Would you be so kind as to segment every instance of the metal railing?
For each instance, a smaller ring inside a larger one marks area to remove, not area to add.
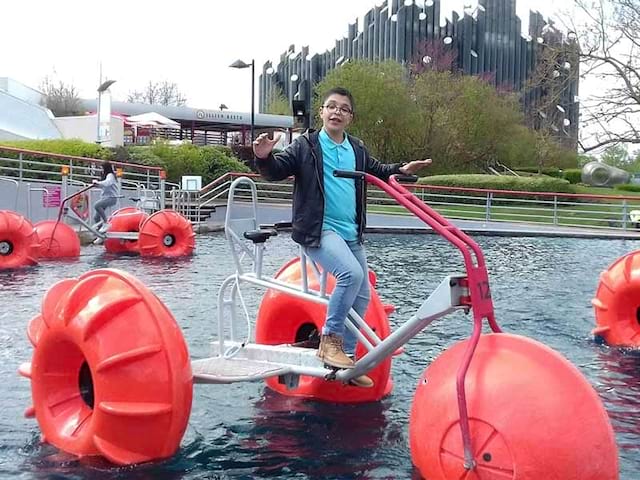
[[[622,196],[492,190],[422,185],[407,185],[408,189],[415,192],[418,197],[447,218],[488,222],[501,222],[535,224],[559,227],[569,227],[626,230],[640,228],[630,220],[630,211],[640,210],[640,196]],[[248,176],[256,183],[259,202],[278,205],[291,203],[293,187],[292,179],[281,182],[270,182],[263,180],[259,175],[228,173],[215,180],[198,192],[191,192],[180,201],[176,201],[176,209],[183,208],[182,212],[195,222],[206,221],[206,207],[224,207],[231,182],[239,176]],[[369,188],[367,198],[369,213],[375,213],[405,215],[404,211],[396,203],[377,188]],[[243,194],[241,190],[235,195],[241,200]],[[181,191],[174,191],[173,195],[179,196]],[[247,195],[246,202],[251,201]]]
[[[15,199],[11,202],[14,210],[18,210],[18,195],[22,198],[26,195],[26,213],[31,219],[31,193],[36,191],[46,195],[50,192],[49,185],[61,185],[65,182],[70,186],[76,185],[85,186],[91,184],[92,180],[100,177],[102,173],[101,165],[105,160],[20,149],[0,145],[0,180],[15,184]],[[164,170],[160,167],[121,162],[111,161],[112,165],[119,170],[118,175],[121,186],[121,198],[130,197],[137,198],[136,204],[149,211],[165,208],[166,195],[165,190],[166,183]],[[37,183],[41,186],[31,187],[30,183]],[[27,184],[26,190],[20,186]],[[116,207],[120,208],[120,198]]]
[[[60,183],[62,179],[61,167],[65,165],[68,169],[69,180],[79,180],[89,184],[92,178],[100,177],[101,171],[100,165],[106,160],[19,149],[11,147],[0,146],[0,175],[21,181],[29,179],[47,183]],[[145,185],[149,189],[158,189],[164,174],[162,167],[149,166],[115,161],[111,161],[112,166],[123,169],[123,178]]]
[[[422,185],[412,185],[407,188],[447,218],[488,222],[504,222],[538,224],[560,227],[576,227],[621,230],[640,228],[640,224],[630,221],[630,213],[634,210],[640,210],[640,196],[622,196],[492,190]],[[274,204],[288,204],[292,201],[293,179],[280,182],[268,182],[256,174],[227,173],[207,185],[199,191],[181,190],[178,185],[165,182],[162,168],[118,162],[112,162],[116,167],[124,168],[122,180],[123,189],[134,188],[136,197],[148,199],[156,195],[161,207],[166,206],[177,211],[194,223],[205,222],[213,210],[226,207],[230,184],[236,177],[243,175],[252,178],[256,185],[260,202]],[[15,185],[17,195],[21,179],[46,183],[59,183],[62,177],[61,168],[65,164],[69,169],[68,179],[71,184],[86,184],[99,175],[99,166],[102,160],[29,151],[0,146],[0,180]],[[368,213],[406,214],[395,202],[376,188],[368,188]],[[165,189],[165,197],[157,189],[165,184],[173,189]]]

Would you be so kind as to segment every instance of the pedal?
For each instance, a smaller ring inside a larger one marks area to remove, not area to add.
[[[326,381],[335,381],[336,379],[336,375],[339,369],[335,367],[330,366],[325,364],[325,367],[331,369],[331,372],[324,377]]]

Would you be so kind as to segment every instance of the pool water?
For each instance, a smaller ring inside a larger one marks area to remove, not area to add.
[[[25,333],[27,322],[39,311],[41,298],[51,284],[63,278],[76,277],[90,269],[109,267],[126,270],[140,279],[165,302],[181,326],[193,357],[205,357],[216,325],[216,298],[218,286],[234,269],[223,234],[198,236],[195,257],[171,261],[109,256],[98,246],[85,247],[79,261],[44,264],[24,271],[0,272],[0,379],[5,386],[0,401],[0,479],[243,479],[266,478],[293,479],[398,479],[420,478],[412,467],[408,443],[408,417],[415,385],[422,371],[446,348],[470,335],[472,318],[459,312],[439,320],[413,339],[393,364],[394,393],[380,403],[354,406],[334,405],[284,397],[271,393],[260,383],[225,385],[196,385],[190,422],[178,454],[168,461],[132,467],[114,467],[99,459],[79,460],[40,443],[36,421],[22,417],[24,409],[31,404],[29,382],[15,373],[19,364],[30,359],[32,350]],[[620,453],[621,480],[640,479],[640,352],[629,352],[596,344],[589,334],[595,323],[590,302],[596,289],[599,273],[619,257],[639,247],[635,241],[544,238],[478,237],[489,269],[497,320],[505,331],[526,335],[557,349],[580,369],[601,396],[613,422]],[[460,253],[434,235],[369,235],[366,242],[370,266],[378,274],[378,290],[384,302],[397,307],[390,320],[394,326],[409,318],[446,274],[463,272]],[[269,240],[265,260],[265,272],[272,274],[298,251],[287,234]],[[259,305],[261,290],[250,287],[245,296],[252,311]]]

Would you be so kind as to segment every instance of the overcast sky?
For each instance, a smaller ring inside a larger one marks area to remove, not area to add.
[[[114,99],[124,99],[129,91],[142,88],[150,80],[167,80],[177,83],[192,107],[215,108],[223,102],[232,110],[247,112],[250,108],[250,71],[227,68],[238,57],[245,61],[256,60],[256,97],[258,73],[266,60],[276,61],[291,43],[297,48],[307,44],[312,52],[322,52],[334,46],[335,39],[346,36],[348,24],[360,18],[381,0],[216,0],[204,1],[182,0],[156,0],[152,2],[115,0],[100,3],[86,0],[3,0],[0,9],[1,26],[0,31],[0,77],[8,76],[36,88],[47,74],[77,87],[82,97],[92,98],[99,83],[99,66],[101,61],[104,77],[117,80],[112,89]],[[545,16],[553,15],[557,4],[566,2],[546,0],[517,0],[517,10],[523,22],[527,22],[529,8],[537,9]],[[477,0],[442,0],[443,11],[447,14],[454,8],[461,12],[463,5],[477,5]]]

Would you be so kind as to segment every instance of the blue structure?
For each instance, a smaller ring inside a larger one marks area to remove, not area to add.
[[[336,41],[334,48],[321,54],[311,55],[307,46],[295,53],[293,45],[282,55],[276,69],[270,62],[265,63],[260,78],[260,111],[264,111],[274,91],[281,90],[292,104],[299,126],[307,126],[314,119],[311,110],[313,86],[324,78],[329,71],[351,60],[395,60],[409,66],[438,69],[437,58],[447,57],[453,60],[453,68],[466,74],[482,76],[499,88],[522,92],[527,121],[533,128],[547,128],[568,146],[575,146],[577,142],[579,108],[577,99],[579,79],[577,42],[571,35],[566,36],[549,25],[538,12],[530,12],[529,35],[522,35],[520,18],[516,14],[516,0],[481,0],[475,9],[466,8],[462,16],[454,11],[445,24],[440,24],[441,0],[413,1],[390,0],[386,5],[376,6],[364,15],[364,30],[359,32],[357,23],[349,25],[347,36]]]

